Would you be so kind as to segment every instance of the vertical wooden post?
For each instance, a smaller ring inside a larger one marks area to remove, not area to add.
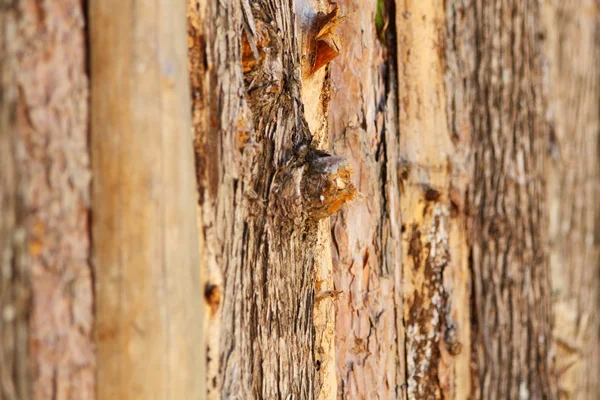
[[[548,99],[551,128],[548,165],[546,172],[549,252],[552,298],[554,355],[560,398],[597,399],[600,392],[600,340],[598,336],[600,321],[597,311],[600,292],[598,281],[600,270],[600,226],[594,226],[600,219],[600,112],[600,75],[598,67],[600,56],[600,22],[598,18],[599,3],[592,1],[566,2],[556,0],[544,3],[541,13],[546,38],[543,42],[545,55],[548,61]]]
[[[196,197],[193,160],[187,63],[185,3],[167,1],[105,0],[90,2],[91,102],[91,124],[93,179],[93,249],[96,278],[96,303],[98,359],[98,399],[204,399],[204,355],[200,271],[195,201]]]

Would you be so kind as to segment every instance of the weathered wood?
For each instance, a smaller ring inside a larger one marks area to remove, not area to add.
[[[446,295],[446,316],[439,370],[439,378],[446,397],[457,399],[470,398],[472,389],[471,324],[471,293],[472,277],[470,271],[470,249],[468,238],[472,217],[467,210],[468,198],[468,191],[473,179],[473,134],[472,117],[475,94],[474,75],[477,53],[477,46],[474,40],[474,25],[473,0],[461,0],[446,2],[445,29],[445,72],[446,116],[453,146],[453,150],[449,160],[451,182],[448,195],[450,212],[449,231],[449,239],[451,268],[446,268],[443,278]]]
[[[306,56],[299,58],[302,75],[301,97],[307,123],[313,138],[312,144],[321,149],[329,149],[329,124],[328,117],[331,94],[331,85],[327,63],[337,53],[316,54],[319,44],[315,43],[315,30],[333,29],[331,33],[337,41],[336,26],[343,18],[338,7],[333,7],[325,0],[299,0],[294,2],[299,35],[298,46],[300,53]],[[316,233],[316,242],[314,251],[313,277],[315,284],[315,298],[313,310],[314,340],[313,348],[314,362],[317,367],[315,373],[315,398],[319,400],[337,400],[337,382],[335,349],[335,304],[338,293],[334,287],[330,224],[329,218],[324,218],[318,222]],[[315,63],[324,63],[323,67],[315,71]],[[338,43],[341,47],[344,43]]]
[[[399,172],[401,183],[403,285],[404,305],[403,313],[406,332],[406,363],[407,395],[408,399],[461,398],[468,396],[470,360],[468,353],[469,344],[468,271],[465,222],[457,214],[453,204],[464,191],[468,181],[465,171],[468,158],[462,153],[471,145],[468,133],[462,133],[463,141],[457,140],[451,105],[456,79],[453,70],[447,71],[446,60],[459,55],[446,52],[448,17],[443,1],[433,0],[400,5],[396,11],[398,39],[400,159]],[[444,87],[447,80],[450,87]]]
[[[342,1],[338,4],[348,20],[337,29],[343,49],[331,68],[318,69],[312,32],[322,28],[317,10],[325,13],[333,8],[318,2],[274,2],[188,2],[188,14],[197,163],[207,268],[206,301],[211,308],[208,368],[212,397],[284,398],[290,395],[302,398],[469,398],[553,398],[557,392],[551,362],[552,341],[544,179],[548,173],[545,151],[550,142],[542,86],[539,3],[535,1],[432,1],[403,3]],[[331,225],[333,260],[327,250],[327,220],[314,221],[327,213],[330,204],[312,203],[306,172],[319,179],[313,164],[320,156],[313,147],[326,148],[328,127],[334,153],[345,156],[357,174],[354,179],[362,196],[336,217]],[[337,390],[333,389],[331,330],[332,304],[336,304]],[[327,103],[331,95],[333,107],[327,124]],[[330,38],[328,52],[338,45],[337,38]],[[335,51],[322,56],[328,61]]]
[[[598,315],[600,259],[600,234],[596,225],[600,220],[600,74],[598,67],[600,60],[600,36],[599,3],[592,1],[552,1],[544,3],[543,14],[545,41],[544,49],[548,67],[545,82],[549,99],[549,114],[551,123],[549,168],[547,172],[550,254],[554,319],[553,334],[555,341],[556,371],[558,375],[559,395],[560,399],[597,399],[600,393],[600,340],[598,336],[600,321]]]
[[[92,287],[88,225],[90,172],[88,146],[88,83],[86,77],[84,15],[80,2],[69,0],[47,1],[4,2],[0,7],[0,60],[2,75],[0,86],[0,263],[0,316],[0,399],[93,399],[95,358],[92,340]]]
[[[335,397],[332,387],[332,332],[325,332],[332,323],[321,316],[333,314],[333,308],[321,309],[314,298],[326,308],[328,300],[318,296],[330,290],[327,223],[322,220],[355,195],[348,166],[342,159],[318,151],[326,142],[326,110],[329,97],[322,70],[311,76],[320,19],[310,3],[297,3],[264,0],[256,2],[192,2],[188,10],[194,123],[198,177],[206,253],[207,281],[206,285],[207,301],[212,307],[209,325],[215,336],[209,339],[208,360],[208,379],[211,398],[325,398]]]
[[[90,1],[91,101],[91,125],[93,172],[93,234],[96,287],[96,331],[98,366],[97,399],[203,399],[205,395],[203,324],[203,307],[196,219],[195,190],[186,45],[185,4],[181,2],[155,1]]]

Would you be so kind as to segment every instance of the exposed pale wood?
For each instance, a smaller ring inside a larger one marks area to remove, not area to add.
[[[556,377],[551,367],[551,315],[546,242],[545,147],[549,142],[541,82],[539,1],[430,1],[368,4],[349,0],[338,3],[349,19],[339,27],[344,51],[331,65],[311,76],[310,33],[318,11],[327,11],[324,4],[296,1],[294,14],[288,3],[274,1],[244,2],[189,2],[188,14],[197,163],[208,278],[204,293],[210,307],[209,382],[212,397],[285,398],[290,395],[302,398],[495,398],[554,398]],[[281,175],[301,179],[305,160],[299,151],[303,145],[327,146],[327,100],[333,97],[329,121],[332,149],[350,160],[362,196],[337,216],[331,225],[333,260],[325,250],[327,222],[306,219]],[[333,303],[335,307],[337,388],[333,394],[331,334]],[[331,73],[331,91],[324,85]]]
[[[203,307],[196,220],[195,191],[186,46],[185,4],[181,2],[125,0],[90,1],[90,41],[92,86],[91,125],[93,172],[93,234],[96,287],[96,331],[98,366],[97,399],[201,399],[205,397],[204,348],[202,329]]]
[[[398,4],[396,16],[398,44],[400,123],[400,155],[399,174],[402,181],[401,207],[402,211],[402,246],[404,297],[404,318],[406,333],[407,398],[465,398],[470,391],[468,375],[470,371],[469,343],[468,274],[468,250],[466,244],[466,224],[453,205],[464,193],[470,177],[466,174],[470,133],[459,131],[459,139],[453,119],[455,110],[451,107],[455,91],[453,85],[462,83],[455,77],[456,69],[446,70],[446,58],[460,57],[453,48],[447,51],[446,32],[452,14],[446,15],[443,1],[433,1]],[[461,125],[465,126],[469,111],[460,110]]]
[[[600,348],[598,306],[600,299],[599,286],[600,280],[600,236],[595,225],[600,219],[600,72],[598,68],[600,61],[600,3],[593,1],[546,1],[543,8],[545,38],[545,51],[548,68],[545,84],[548,91],[551,128],[550,161],[547,173],[550,247],[550,265],[552,276],[556,370],[558,374],[559,394],[560,399],[597,399],[600,393]]]
[[[468,200],[468,190],[473,180],[473,135],[472,116],[474,104],[475,86],[473,81],[478,46],[474,40],[474,23],[473,0],[446,1],[445,54],[445,88],[448,125],[453,145],[453,151],[450,157],[450,168],[451,180],[449,192],[450,209],[449,238],[451,268],[446,268],[443,278],[447,301],[447,310],[441,355],[439,376],[441,385],[447,398],[465,399],[470,397],[472,388],[471,379],[472,367],[471,348],[471,296],[470,249],[468,236],[472,218],[467,208]]]
[[[0,61],[2,65],[0,141],[0,249],[2,270],[0,281],[0,335],[2,342],[0,353],[0,397],[4,399],[93,399],[95,358],[92,340],[92,287],[88,225],[89,209],[88,96],[88,85],[85,68],[85,47],[84,14],[80,2],[69,0],[47,2],[31,0],[16,2],[4,2],[0,7]]]
[[[313,351],[315,362],[318,366],[315,373],[315,398],[319,400],[336,400],[338,395],[335,350],[335,305],[337,298],[333,280],[333,270],[330,225],[329,217],[318,222],[316,234],[317,239],[314,250],[313,278],[315,283],[315,295],[318,300],[314,302],[313,321],[315,331]],[[314,50],[313,40],[315,33],[314,22],[330,12],[329,2],[321,0],[298,0],[294,2],[297,28],[299,33],[298,46],[300,54],[306,55],[300,59],[302,75],[301,97],[307,123],[313,137],[313,144],[320,149],[329,149],[329,123],[328,119],[331,85],[326,66],[312,74],[313,58],[309,56]],[[333,293],[333,297],[328,297],[327,293]]]

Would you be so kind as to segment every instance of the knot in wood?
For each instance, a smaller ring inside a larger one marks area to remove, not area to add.
[[[312,151],[307,157],[307,161],[306,170],[303,177],[301,190],[303,197],[304,209],[310,217],[317,219],[328,217],[340,209],[343,204],[355,198],[358,192],[351,181],[353,170],[349,164],[344,158],[332,155],[323,151]]]
[[[272,210],[280,215],[284,220],[292,220],[296,224],[300,224],[308,219],[317,220],[328,217],[340,209],[343,204],[355,198],[358,192],[351,181],[353,169],[344,158],[332,155],[326,152],[310,148],[305,159],[298,162],[291,162],[277,173],[273,187],[277,205],[276,210]]]
[[[462,343],[459,341],[457,329],[455,324],[450,324],[446,329],[444,335],[444,340],[447,351],[453,356],[456,356],[460,354],[462,350]]]

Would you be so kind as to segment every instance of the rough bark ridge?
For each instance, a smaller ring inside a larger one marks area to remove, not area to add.
[[[551,314],[548,254],[546,250],[545,165],[549,142],[549,132],[544,110],[539,38],[541,25],[538,1],[497,0],[492,2],[479,0],[474,3],[475,41],[477,45],[475,103],[473,114],[474,172],[469,213],[473,219],[471,242],[472,247],[473,357],[475,365],[473,399],[509,398],[556,398],[556,390],[551,361]]]
[[[598,287],[600,267],[599,235],[594,224],[600,220],[600,195],[598,191],[600,166],[598,149],[600,145],[600,75],[598,71],[600,60],[600,2],[590,1],[548,1],[543,9],[546,38],[545,46],[548,68],[545,84],[550,100],[550,121],[552,125],[550,140],[550,167],[548,171],[548,207],[550,214],[550,266],[552,273],[554,320],[553,334],[556,342],[556,367],[560,399],[596,399],[600,392],[600,342],[598,336],[600,320],[597,309],[600,300]]]
[[[203,232],[207,251],[205,297],[212,310],[208,328],[218,340],[209,340],[208,359],[208,381],[211,398],[284,398],[291,397],[309,399],[319,396],[315,373],[320,367],[313,354],[315,335],[313,324],[314,281],[313,268],[319,219],[329,215],[355,194],[349,180],[351,170],[341,158],[316,150],[305,118],[301,95],[302,71],[299,52],[297,24],[293,2],[279,1],[233,2],[193,2],[188,9],[194,126]]]
[[[81,2],[69,0],[46,2],[29,0],[1,6],[3,37],[2,64],[13,70],[11,75],[3,75],[2,90],[3,100],[14,104],[3,110],[2,140],[6,154],[2,155],[3,182],[2,206],[9,218],[2,217],[1,247],[3,252],[1,287],[3,318],[0,331],[4,344],[12,348],[16,355],[10,356],[2,351],[2,394],[10,398],[92,398],[94,388],[94,357],[91,333],[92,323],[92,295],[88,224],[90,174],[87,136],[88,86],[85,70],[84,19]],[[26,358],[30,359],[31,388],[24,379]],[[33,297],[27,301],[28,290]]]
[[[332,219],[332,243],[335,289],[344,293],[336,300],[336,359],[338,378],[338,398],[367,399],[400,397],[404,386],[404,355],[401,290],[400,215],[398,172],[397,168],[399,151],[396,52],[395,10],[392,2],[367,2],[356,0],[338,2],[348,19],[338,30],[345,46],[340,56],[330,67],[333,93],[330,112],[331,144],[334,152],[348,158],[356,173],[355,181],[362,196]]]

